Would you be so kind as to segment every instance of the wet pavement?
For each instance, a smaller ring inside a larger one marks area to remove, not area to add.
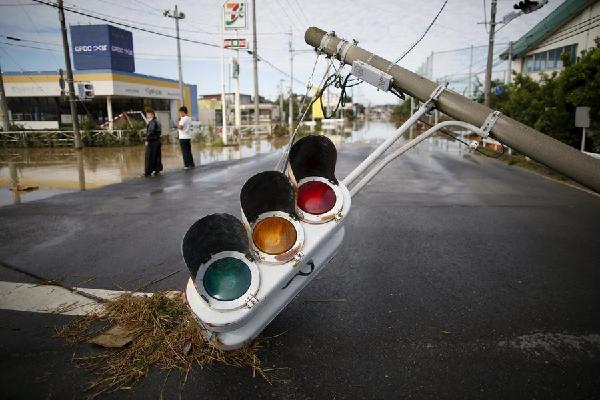
[[[597,250],[600,246],[600,198],[530,172],[466,152],[458,143],[434,139],[392,162],[355,199],[347,223],[347,235],[338,255],[265,330],[264,337],[277,336],[262,353],[267,366],[288,367],[288,383],[267,384],[244,369],[220,366],[192,372],[181,398],[230,399],[251,398],[313,399],[432,398],[554,398],[587,399],[600,397],[600,273]],[[244,159],[207,164],[192,171],[175,171],[153,179],[134,179],[84,192],[64,194],[29,203],[0,207],[0,260],[48,278],[60,278],[66,284],[108,289],[133,289],[175,271],[182,271],[148,289],[181,289],[187,277],[179,249],[182,236],[195,219],[216,211],[239,215],[239,187],[254,173],[274,167],[280,153],[274,152]],[[83,372],[70,362],[75,349],[52,337],[55,326],[70,320],[66,316],[0,311],[0,373],[5,398],[82,398]],[[366,156],[379,140],[367,132],[364,139],[334,137],[339,153],[337,176],[343,177]],[[115,393],[105,398],[158,398],[165,376],[155,373],[134,390]],[[178,377],[172,375],[166,383],[164,398],[178,398]],[[26,282],[30,278],[0,267],[0,280]],[[367,129],[389,134],[391,127],[372,123]]]

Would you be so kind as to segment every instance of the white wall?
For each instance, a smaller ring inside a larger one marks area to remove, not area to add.
[[[589,27],[597,24],[599,20],[587,21],[591,18],[597,18],[600,14],[600,1],[598,1],[585,9],[578,15],[542,42],[518,59],[513,60],[512,70],[519,72],[526,73],[524,69],[524,59],[529,55],[570,45],[577,44],[577,56],[581,55],[581,51],[586,50],[595,46],[595,38],[600,36],[600,25],[586,31]],[[527,75],[536,80],[540,78],[540,72],[532,72]],[[553,70],[540,71],[549,75]],[[574,32],[585,31],[573,35]],[[554,70],[559,72],[562,68]]]

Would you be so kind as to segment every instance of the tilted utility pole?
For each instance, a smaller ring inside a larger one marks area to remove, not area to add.
[[[490,130],[490,136],[506,145],[600,193],[600,161],[593,158],[580,151],[515,120],[500,114]],[[423,102],[428,101],[439,85],[402,67],[365,50],[348,41],[330,35],[327,41],[323,39],[328,32],[311,26],[305,33],[305,41],[314,48],[319,48],[326,54],[340,59],[340,48],[345,57],[343,63],[351,65],[358,60],[364,62],[380,71],[384,71],[393,77],[391,87]],[[437,109],[454,119],[480,127],[494,115],[490,108],[450,90],[443,90],[435,103]]]
[[[289,42],[290,64],[290,82],[289,105],[289,109],[288,113],[289,113],[288,119],[289,123],[289,131],[290,135],[293,134],[294,130],[293,107],[293,67],[293,52],[292,41],[293,37],[292,34],[292,30],[290,27],[289,36]]]
[[[252,0],[252,7],[253,29],[253,62],[254,84],[254,102],[255,124],[259,126],[260,121],[259,100],[259,93],[258,70],[258,64],[257,41],[256,18],[256,1]]]
[[[279,91],[280,95],[279,98],[280,112],[280,116],[279,118],[281,124],[285,121],[284,114],[283,104],[284,88],[284,80],[280,78],[279,85]]]
[[[80,134],[79,127],[79,123],[77,111],[77,106],[75,94],[74,81],[71,63],[70,53],[63,6],[63,0],[57,0],[57,6],[61,31],[65,63],[67,75],[67,82],[69,94],[69,99],[72,122],[74,137],[74,147],[77,149],[81,149],[83,145]]]
[[[8,112],[8,107],[5,92],[1,67],[0,68],[0,111],[2,114],[3,130],[6,132],[10,130],[10,124]]]
[[[176,4],[173,11],[165,10],[163,13],[164,16],[171,18],[175,20],[176,36],[177,48],[178,70],[179,83],[180,99],[180,105],[183,106],[184,104],[184,87],[182,75],[181,51],[180,46],[180,39],[179,20],[184,19],[186,15],[182,12],[178,11],[177,5]]]
[[[484,102],[485,106],[490,107],[491,101],[491,82],[493,62],[494,52],[494,41],[496,21],[497,0],[491,0],[491,13],[489,25],[489,33],[488,52],[486,70],[484,86]]]

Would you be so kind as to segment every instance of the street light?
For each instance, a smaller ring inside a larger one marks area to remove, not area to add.
[[[179,24],[179,20],[184,19],[186,15],[182,12],[178,11],[177,5],[175,5],[174,10],[163,10],[163,16],[171,18],[175,20],[176,33],[177,47],[178,71],[179,76],[180,104],[182,107],[184,104],[184,93],[182,73],[181,55],[180,44]]]

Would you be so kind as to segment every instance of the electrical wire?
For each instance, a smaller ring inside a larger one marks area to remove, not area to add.
[[[178,38],[174,35],[155,31],[141,27],[128,24],[116,21],[106,18],[94,15],[67,7],[63,6],[63,10],[76,14],[95,19],[136,30],[142,31],[147,33],[169,38],[176,39]],[[187,38],[183,37],[179,37],[179,40],[215,48],[221,48],[221,46],[216,44]],[[290,74],[286,72],[269,61],[257,54],[257,58],[270,66],[274,69],[286,76],[290,77]],[[49,1],[39,0],[31,0],[40,4],[44,4],[58,9],[58,5]],[[254,51],[246,50],[248,54],[252,55]],[[225,49],[228,50],[234,50],[230,49]],[[297,82],[304,83],[299,81]]]
[[[435,23],[443,11],[445,7],[449,0],[445,0],[440,9],[433,19],[429,25],[418,40],[411,45],[399,58],[394,61],[394,64],[396,64],[404,58],[423,40]]]

